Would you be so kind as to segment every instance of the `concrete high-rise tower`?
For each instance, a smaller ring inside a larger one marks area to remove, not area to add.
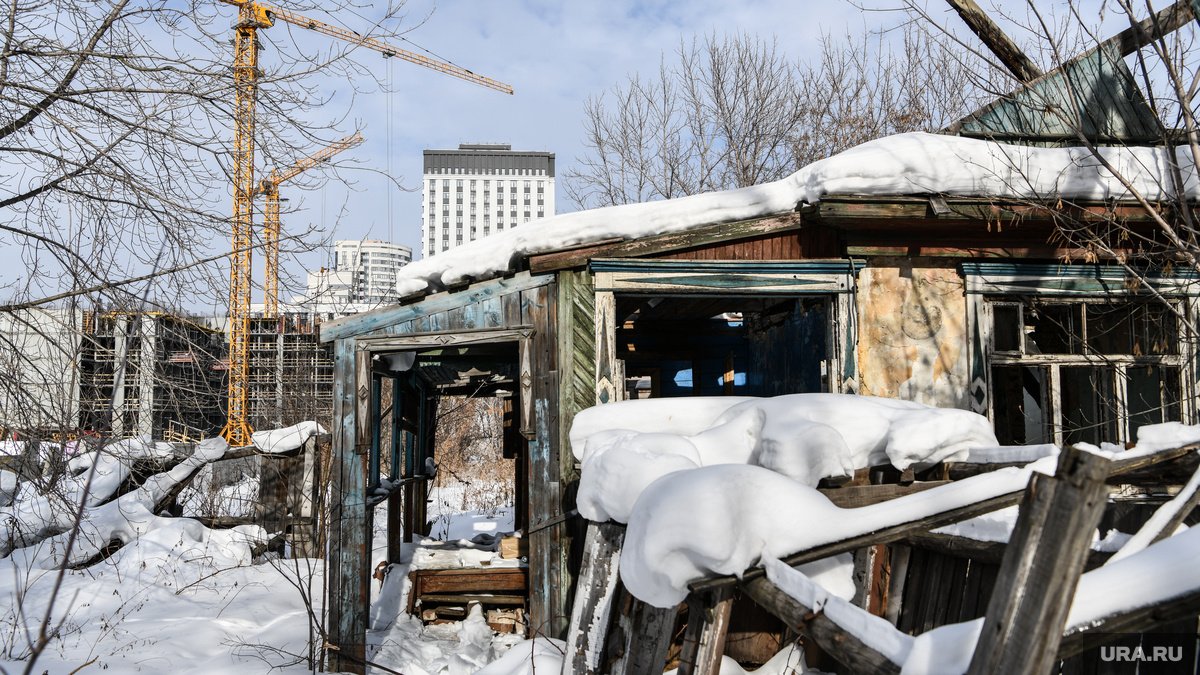
[[[555,214],[555,154],[547,152],[514,151],[509,144],[461,144],[457,150],[424,150],[422,238],[423,255],[428,257],[493,233],[505,230]]]

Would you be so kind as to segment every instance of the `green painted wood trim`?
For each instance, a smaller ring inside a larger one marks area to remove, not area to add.
[[[1095,295],[1135,295],[1147,292],[1143,285],[1148,284],[1159,294],[1175,297],[1200,295],[1200,277],[1190,268],[1177,268],[1173,274],[1164,274],[1160,271],[1146,270],[1135,279],[1123,268],[1118,266],[964,262],[959,267],[966,281],[966,293],[991,295],[1004,294],[1028,295],[1043,294],[1070,296]]]

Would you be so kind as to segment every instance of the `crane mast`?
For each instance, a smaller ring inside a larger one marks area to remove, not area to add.
[[[248,342],[252,260],[251,228],[253,211],[255,106],[259,74],[257,30],[272,25],[265,11],[250,2],[239,7],[239,19],[235,27],[234,56],[235,124],[234,141],[232,246],[229,320],[230,328],[227,423],[221,434],[231,446],[244,446],[251,444],[251,431],[248,423],[249,377]]]
[[[279,185],[295,177],[304,171],[330,159],[337,154],[361,143],[364,139],[359,132],[335,142],[281,171],[277,168],[272,170],[268,177],[261,181],[258,191],[264,198],[264,251],[265,262],[264,285],[264,316],[269,319],[278,317],[279,241],[281,229]]]
[[[270,4],[248,0],[220,0],[239,8],[239,17],[235,27],[233,76],[235,95],[235,105],[232,247],[229,314],[230,338],[229,354],[227,422],[221,434],[232,447],[251,444],[251,429],[249,423],[249,320],[251,295],[252,245],[251,234],[253,202],[257,187],[254,180],[254,143],[256,98],[259,78],[257,30],[271,27],[276,19],[382,53],[386,57],[396,57],[477,84],[509,94],[514,93],[511,86],[460,67],[392,46],[385,42],[291,12]],[[273,219],[274,237],[277,246],[279,213],[276,182],[274,203],[268,202],[263,216]],[[268,249],[268,263],[277,271],[277,247],[273,253]],[[271,294],[277,294],[277,285]]]

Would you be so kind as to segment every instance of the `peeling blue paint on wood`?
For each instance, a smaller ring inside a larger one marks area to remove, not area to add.
[[[321,338],[323,342],[380,331],[399,323],[457,308],[472,306],[507,293],[512,293],[547,285],[553,281],[553,275],[532,276],[527,273],[522,273],[515,276],[476,283],[464,289],[432,295],[412,304],[397,305],[324,323],[321,327]]]
[[[329,534],[331,553],[327,570],[328,592],[326,600],[329,641],[340,649],[330,651],[328,655],[329,670],[357,673],[363,672],[361,659],[365,657],[366,621],[369,609],[368,534],[372,526],[366,506],[365,458],[357,451],[356,407],[357,399],[356,362],[356,345],[354,339],[339,339],[335,344],[335,385],[333,439],[333,458]]]

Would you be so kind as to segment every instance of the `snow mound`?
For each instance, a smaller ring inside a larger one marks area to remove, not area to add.
[[[746,465],[718,465],[671,473],[650,484],[637,501],[630,516],[620,560],[621,579],[633,595],[657,607],[671,607],[686,599],[690,581],[714,575],[737,575],[756,564],[761,557],[784,558],[792,553],[839,541],[1023,489],[1034,471],[1053,474],[1056,458],[1046,458],[1022,467],[1001,469],[881,503],[850,509],[838,508],[816,489],[762,467]]]
[[[786,178],[771,183],[668,200],[608,207],[552,216],[525,227],[501,232],[405,266],[398,274],[397,292],[401,295],[437,290],[471,279],[486,278],[512,270],[522,257],[616,238],[627,240],[794,210],[801,202],[815,203],[827,194],[939,194],[1027,199],[1067,198],[1100,200],[1129,198],[1130,190],[1084,148],[1034,148],[938,134],[908,133],[877,139],[813,163]],[[1200,196],[1200,189],[1187,145],[1175,150],[1147,147],[1101,147],[1100,154],[1150,202],[1172,197],[1170,168],[1177,165],[1183,173],[1183,192],[1192,197]]]
[[[582,460],[583,471],[577,500],[580,513],[590,520],[627,522],[638,498],[652,482],[670,473],[705,466],[739,464],[760,466],[812,487],[824,477],[851,476],[856,469],[887,463],[901,469],[965,457],[974,446],[997,446],[997,441],[986,418],[968,411],[931,408],[917,403],[872,397],[835,394],[796,394],[769,398],[696,398],[629,401],[590,408],[577,415],[570,434],[574,455]],[[670,420],[653,432],[655,419]]]
[[[256,432],[251,435],[252,444],[265,453],[280,453],[289,452],[298,448],[314,436],[325,433],[326,429],[315,421],[305,421],[294,425],[277,429]]]

